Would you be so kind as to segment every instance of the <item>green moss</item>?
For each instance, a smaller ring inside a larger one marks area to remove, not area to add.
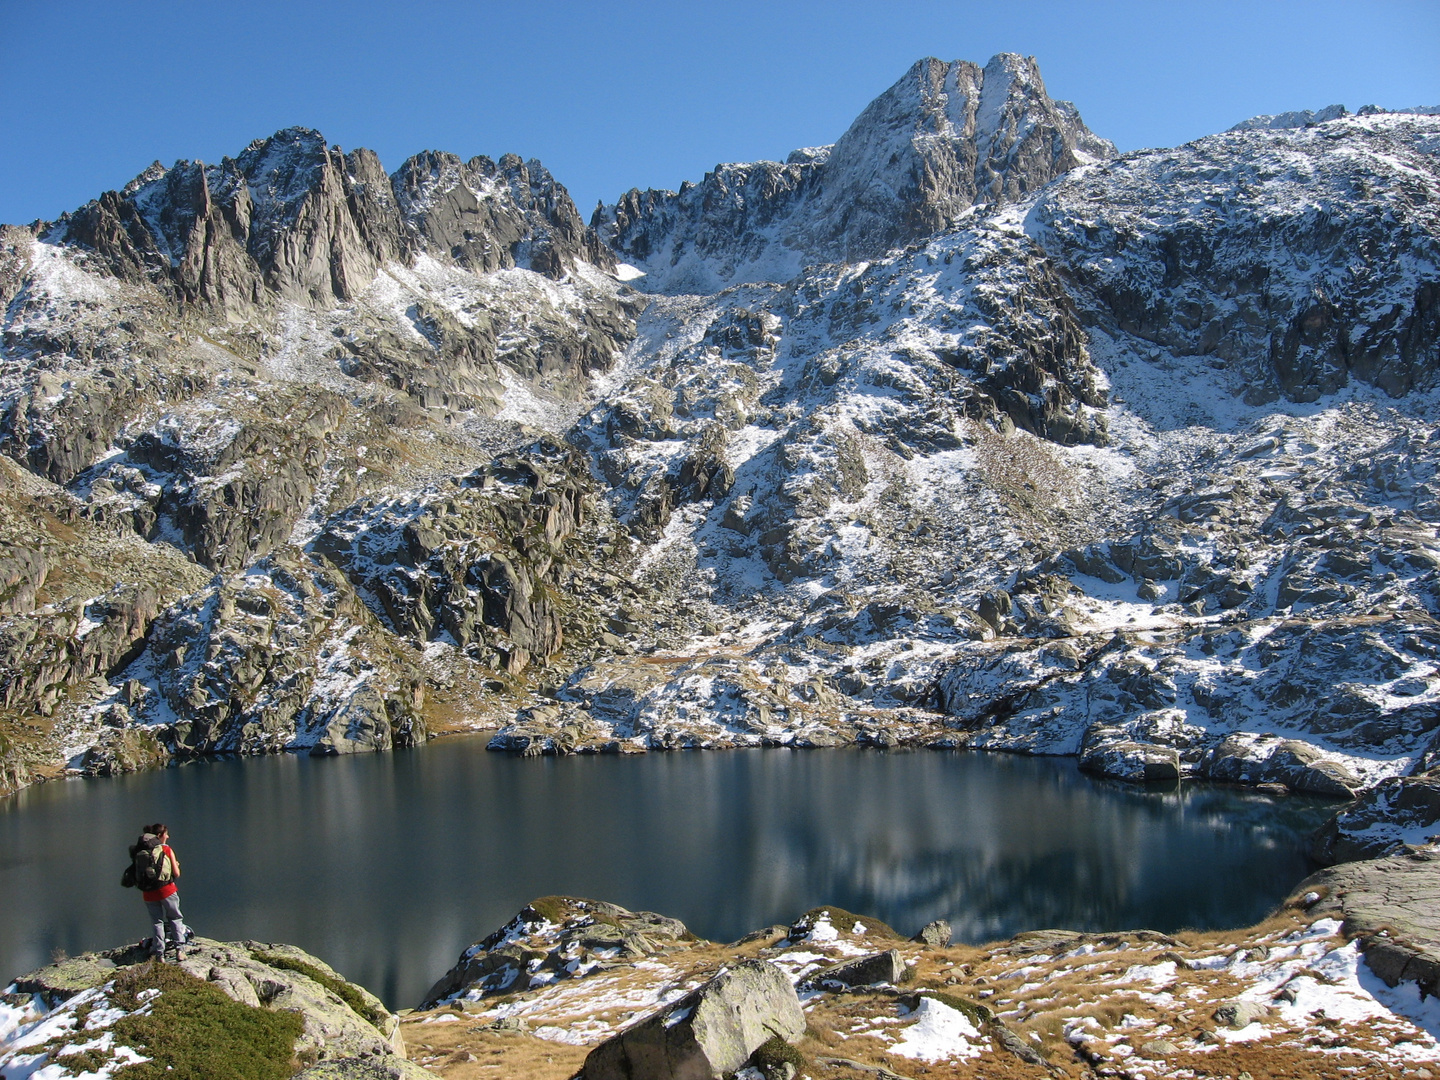
[[[296,1012],[266,1010],[234,1001],[219,988],[190,975],[177,966],[151,962],[121,973],[110,996],[115,1005],[127,1010],[139,1009],[142,991],[158,990],[145,1014],[125,1016],[111,1027],[117,1042],[143,1053],[150,1061],[125,1066],[114,1073],[118,1080],[287,1080],[295,1072],[295,1042],[303,1030],[303,1018]]]
[[[750,1064],[759,1069],[766,1077],[779,1076],[784,1065],[788,1064],[794,1067],[796,1077],[802,1074],[807,1066],[807,1061],[797,1048],[793,1046],[777,1035],[773,1035],[754,1051],[749,1060]]]
[[[388,1019],[388,1014],[371,1006],[356,987],[342,979],[327,974],[313,965],[278,954],[255,951],[251,954],[254,959],[274,968],[291,971],[306,976],[337,996],[358,1015],[377,1028],[382,1034],[386,1034],[382,1026]]]
[[[559,925],[563,924],[573,913],[573,902],[570,898],[561,896],[546,896],[531,901],[527,906],[532,911],[547,921]]]

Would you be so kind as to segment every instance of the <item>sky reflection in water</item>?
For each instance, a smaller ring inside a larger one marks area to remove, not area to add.
[[[1099,929],[1234,926],[1256,921],[1308,871],[1303,839],[1333,808],[1320,800],[1193,786],[1163,793],[1098,782],[1077,772],[1073,761],[962,753],[774,750],[530,760],[486,753],[481,739],[454,739],[411,752],[316,760],[292,757],[207,763],[113,780],[44,784],[0,805],[0,974],[4,980],[45,963],[56,948],[72,953],[137,940],[149,930],[138,894],[118,887],[126,850],[142,821],[165,820],[183,865],[182,900],[186,916],[203,936],[297,943],[381,995],[393,1007],[413,1006],[465,946],[506,922],[528,899],[556,892],[588,896],[678,917],[703,937],[727,941],[825,902],[881,918],[906,934],[941,916],[953,922],[957,939],[980,942],[1039,927]]]

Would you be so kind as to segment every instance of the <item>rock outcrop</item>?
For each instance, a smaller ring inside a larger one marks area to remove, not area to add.
[[[503,457],[465,477],[442,497],[364,501],[333,517],[315,543],[315,548],[342,570],[357,588],[376,598],[391,631],[415,642],[427,642],[440,635],[481,663],[516,674],[559,653],[567,638],[583,621],[558,588],[569,563],[585,564],[590,554],[577,549],[576,537],[585,527],[593,490],[584,463],[569,450],[551,445],[525,457]]]
[[[1310,899],[1312,910],[1343,913],[1346,933],[1357,940],[1368,966],[1391,988],[1405,982],[1416,984],[1422,997],[1440,993],[1440,860],[1433,850],[1374,860],[1351,862],[1319,872],[1296,887],[1295,896]]]
[[[1311,838],[1310,856],[1323,865],[1373,859],[1440,845],[1440,778],[1432,774],[1385,779],[1339,811]]]
[[[532,902],[503,927],[464,951],[456,964],[429,991],[422,1006],[426,1008],[460,998],[477,1001],[491,995],[508,994],[561,979],[582,977],[603,963],[617,960],[630,961],[662,953],[694,939],[680,921],[648,912],[632,912],[618,905],[569,897],[546,897]]]
[[[294,554],[274,556],[237,575],[225,577],[168,609],[153,628],[146,658],[136,667],[129,711],[139,717],[174,717],[155,728],[155,734],[179,757],[225,752],[255,754],[300,748],[321,756],[410,746],[425,742],[425,678],[414,652],[390,637],[335,567]]]
[[[1209,137],[1173,150],[1146,151],[1071,173],[1042,194],[1026,218],[1026,230],[1065,270],[1086,322],[1107,335],[1130,340],[1139,354],[1213,358],[1230,391],[1257,405],[1282,398],[1309,403],[1355,382],[1376,386],[1392,397],[1435,385],[1440,312],[1436,268],[1440,263],[1440,221],[1432,198],[1440,183],[1434,162],[1435,119],[1405,114],[1332,119],[1309,127],[1239,131]]]
[[[831,1067],[879,1077],[945,1070],[995,1074],[1143,1068],[1257,1070],[1399,1069],[1440,1061],[1440,1047],[1425,1029],[1430,1005],[1413,979],[1425,970],[1406,952],[1405,978],[1390,981],[1388,964],[1417,943],[1412,924],[1426,923],[1434,875],[1413,860],[1388,860],[1338,869],[1309,882],[1257,927],[1174,937],[1146,929],[1097,934],[1042,929],[987,946],[943,946],[901,939],[877,920],[822,906],[784,927],[752,933],[727,946],[692,940],[657,954],[621,956],[561,979],[541,975],[504,993],[447,1000],[405,1017],[405,1032],[418,1062],[445,1072],[475,1060],[542,1080],[570,1077],[716,1077],[730,1073],[743,1080],[807,1075]],[[904,984],[828,981],[825,969],[856,962],[856,953],[903,972]]]
[[[293,1047],[279,1065],[338,1059],[340,1072],[320,1072],[323,1076],[350,1075],[348,1061],[361,1057],[383,1071],[376,1075],[409,1078],[428,1074],[408,1065],[398,1019],[365,989],[349,982],[318,959],[293,946],[194,939],[174,965],[149,962],[143,945],[68,958],[19,978],[9,987],[9,1001],[19,1006],[18,1034],[9,1032],[0,1049],[0,1067],[47,1064],[100,1043],[119,1064],[143,1058],[126,1040],[146,1037],[124,1018],[155,1010],[144,1005],[168,994],[184,995],[196,984],[217,989],[230,999],[253,1009],[296,1014],[300,1019]],[[203,996],[178,1015],[197,1026],[194,1030],[168,1030],[165,1037],[178,1040],[205,1038],[206,1009]],[[70,1032],[72,1047],[49,1039],[50,1034]],[[157,984],[136,993],[121,985],[128,980],[142,986]],[[75,1036],[75,1029],[83,1027],[86,1036]]]

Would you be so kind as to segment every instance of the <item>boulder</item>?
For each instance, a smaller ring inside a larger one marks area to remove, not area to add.
[[[1133,740],[1114,730],[1096,727],[1087,732],[1078,763],[1080,769],[1108,777],[1136,783],[1177,780],[1182,774],[1181,753],[1174,747]]]
[[[905,967],[903,959],[897,950],[892,949],[846,961],[818,971],[805,980],[805,985],[818,988],[852,988],[882,984],[897,984],[903,976]]]
[[[763,960],[746,960],[724,970],[702,986],[598,1046],[587,1056],[583,1071],[584,1080],[718,1080],[739,1070],[757,1048],[774,1035],[791,1042],[805,1031],[805,1018],[792,984],[781,969]]]
[[[1263,1019],[1269,1015],[1269,1009],[1262,1004],[1248,1001],[1237,1001],[1227,1003],[1216,1009],[1212,1015],[1216,1022],[1236,1030],[1246,1027],[1251,1023]]]
[[[945,948],[951,943],[952,929],[948,921],[942,919],[927,923],[915,936],[913,940],[932,948]]]
[[[1323,752],[1305,742],[1275,737],[1238,733],[1227,737],[1205,755],[1200,765],[1200,774],[1212,780],[1253,785],[1264,783],[1281,783],[1295,791],[1350,798],[1362,787],[1361,781],[1342,765],[1324,756]]]

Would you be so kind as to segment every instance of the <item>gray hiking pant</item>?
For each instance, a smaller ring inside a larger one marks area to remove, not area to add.
[[[163,954],[166,943],[166,927],[168,923],[171,941],[178,947],[186,939],[186,930],[179,904],[177,892],[159,901],[145,901],[153,927],[151,946],[152,953],[157,956]]]

